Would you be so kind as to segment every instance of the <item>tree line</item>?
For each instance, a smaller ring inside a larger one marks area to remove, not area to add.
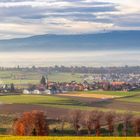
[[[0,71],[20,71],[25,72],[29,71],[27,72],[37,71],[37,72],[39,71],[43,73],[45,73],[43,72],[50,74],[48,73],[55,72],[60,72],[77,73],[88,73],[103,74],[114,73],[121,74],[119,73],[125,74],[132,73],[139,74],[140,68],[140,66],[125,66],[119,67],[115,66],[109,67],[99,67],[89,66],[91,67],[87,66],[62,66],[54,65],[56,66],[44,67],[38,67],[34,66],[30,67],[19,67],[21,66],[13,67],[9,67],[11,68],[5,67],[0,67]]]
[[[96,110],[92,111],[91,111],[74,110],[69,112],[69,114],[60,117],[59,120],[61,123],[61,135],[64,135],[64,126],[66,122],[70,123],[72,127],[75,132],[75,135],[79,135],[100,136],[140,136],[140,116],[134,115],[130,113],[126,113],[122,114],[110,111],[111,112],[104,112]],[[40,111],[34,111],[30,112],[27,112],[23,113],[20,117],[15,119],[13,123],[12,129],[12,133],[13,135],[22,136],[48,136],[50,132],[49,127],[49,121],[45,113]],[[88,133],[82,133],[84,129]]]

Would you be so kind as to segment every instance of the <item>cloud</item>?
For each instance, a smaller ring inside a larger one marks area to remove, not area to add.
[[[37,66],[47,66],[45,65],[51,66],[56,64],[58,65],[62,65],[71,66],[69,65],[78,66],[84,66],[82,65],[91,66],[122,66],[126,65],[135,66],[139,64],[140,62],[140,56],[139,58],[140,52],[136,51],[96,51],[94,52],[78,52],[80,53],[74,52],[67,52],[63,53],[59,52],[47,53],[48,52],[41,53],[37,52],[31,53],[27,52],[21,53],[22,52],[14,53],[0,53],[0,62],[1,66],[8,67],[18,66],[19,65],[24,67],[36,65]]]
[[[105,29],[108,30],[125,30],[129,29],[129,30],[133,29],[138,30],[140,29],[140,13],[139,15],[140,9],[140,2],[137,0],[19,0],[1,0],[0,3],[0,39],[5,38],[11,38],[27,36],[39,34],[51,33],[56,34],[71,34],[95,32],[100,31]]]

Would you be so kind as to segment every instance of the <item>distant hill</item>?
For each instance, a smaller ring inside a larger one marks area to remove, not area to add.
[[[111,32],[100,33],[92,34],[70,35],[39,35],[26,38],[14,39],[4,40],[0,40],[0,49],[1,53],[3,50],[4,52],[11,51],[48,51],[46,52],[55,51],[86,51],[105,50],[140,50],[140,31],[113,31]]]

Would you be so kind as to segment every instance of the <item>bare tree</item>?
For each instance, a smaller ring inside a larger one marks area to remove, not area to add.
[[[84,121],[85,122],[83,122],[86,127],[88,131],[88,135],[91,135],[91,132],[93,128],[93,112],[85,112]]]
[[[134,118],[134,123],[133,121],[134,125],[134,129],[136,136],[140,136],[140,118],[138,117],[136,118]]]
[[[95,110],[95,111],[86,112],[84,120],[84,123],[88,130],[88,135],[91,135],[91,133],[94,127],[96,135],[96,136],[100,136],[101,121],[101,117],[103,116],[103,112]]]
[[[115,114],[114,123],[114,136],[122,136],[123,134],[123,129],[124,127],[122,122],[123,120],[123,114],[120,113],[118,114],[119,113]]]
[[[124,136],[128,136],[129,135],[128,132],[130,129],[131,127],[132,129],[132,123],[133,115],[131,113],[127,113],[123,115],[124,126],[123,124],[124,128]]]
[[[96,136],[100,136],[101,132],[100,133],[101,123],[101,119],[103,115],[103,112],[99,111],[93,111],[93,122],[95,130]]]
[[[113,112],[107,112],[105,115],[105,119],[107,123],[109,132],[109,135],[112,136],[114,131],[114,125],[115,113]]]
[[[71,121],[73,126],[75,130],[77,135],[79,135],[80,130],[79,132],[81,125],[82,112],[79,110],[75,110],[71,112],[70,113],[70,121]]]
[[[64,129],[65,123],[67,119],[66,120],[66,116],[62,116],[60,117],[61,125],[61,131],[62,137],[64,134]]]

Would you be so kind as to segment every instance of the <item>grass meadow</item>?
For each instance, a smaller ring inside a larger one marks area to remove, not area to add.
[[[25,71],[0,71],[0,84],[12,84],[10,83],[19,84],[37,84],[39,83],[42,76],[42,75],[46,75],[46,73],[41,72]],[[82,82],[83,80],[83,74],[79,74],[75,73],[76,74],[68,73],[64,73],[52,72],[54,73],[50,73],[47,75],[50,81],[59,82],[69,82],[73,81]]]
[[[97,94],[101,95],[99,94],[105,95],[109,95],[116,96],[120,97],[131,96],[139,94],[138,90],[137,92],[133,91],[129,92],[125,91],[86,91],[80,92],[82,91],[78,92],[74,92],[74,93],[79,94]]]

